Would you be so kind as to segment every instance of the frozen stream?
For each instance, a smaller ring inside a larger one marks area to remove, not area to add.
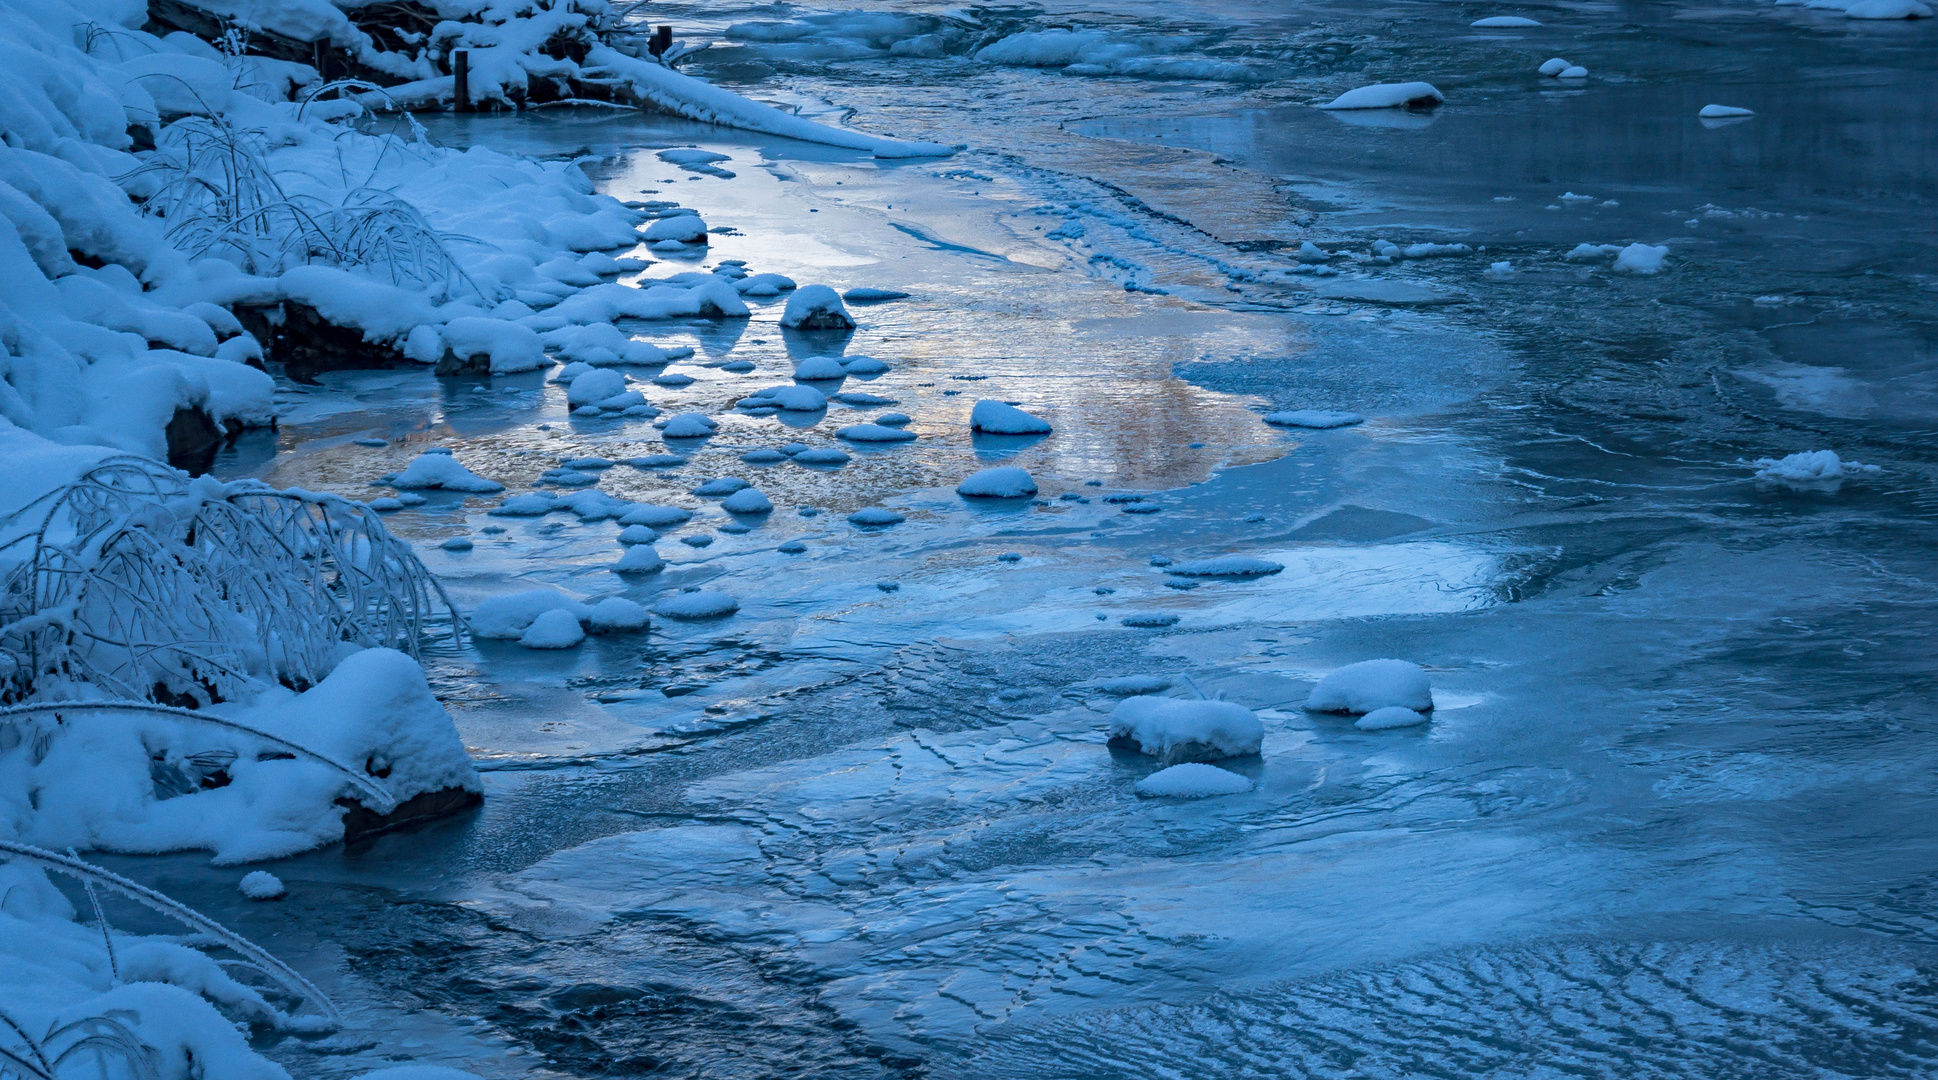
[[[783,334],[773,300],[745,324],[635,324],[642,338],[695,348],[685,387],[642,386],[655,405],[715,414],[723,428],[679,470],[610,469],[600,490],[695,508],[650,584],[614,576],[614,524],[487,516],[493,500],[444,495],[390,517],[465,606],[530,581],[641,599],[702,582],[741,601],[737,616],[546,654],[491,641],[431,658],[432,675],[488,779],[476,816],[280,864],[288,904],[248,906],[196,857],[111,862],[265,941],[346,1004],[345,1033],[267,1048],[300,1075],[336,1077],[405,1059],[492,1076],[1383,1077],[1876,1077],[1938,1074],[1938,681],[1933,429],[1937,406],[1932,22],[1855,25],[1827,12],[1746,3],[1529,5],[1536,30],[1470,31],[1492,9],[1443,3],[920,10],[655,7],[689,37],[721,39],[696,68],[756,96],[896,135],[969,144],[952,160],[886,162],[646,117],[557,114],[444,122],[438,138],[551,155],[584,154],[605,191],[693,205],[716,230],[702,268],[728,257],[808,283],[905,289],[910,299],[861,307],[852,338]],[[468,381],[397,371],[286,385],[278,442],[237,446],[220,470],[356,495],[429,444],[518,489],[564,456],[660,453],[650,424],[575,418],[540,375]],[[1138,798],[1131,785],[1154,766],[1104,746],[1102,678],[1147,673],[1260,710],[1267,731],[1251,794],[1189,802]],[[1383,655],[1426,665],[1440,706],[1430,728],[1371,733],[1298,708],[1320,674]],[[893,399],[786,426],[727,406],[822,352],[878,356],[891,370],[841,387]],[[829,470],[742,463],[746,451],[808,441],[893,407],[920,437]],[[1369,128],[1308,108],[1349,85],[1429,77],[1451,98],[1437,114]],[[971,59],[1003,35],[1076,27],[1102,43],[1064,69]],[[1836,486],[1757,481],[1752,460],[1826,448],[1883,470]],[[1234,552],[1282,562],[1278,576],[1182,588],[1149,560]],[[953,485],[993,461],[1025,465],[1044,488],[1041,504],[971,507]],[[967,410],[981,396],[1021,402],[1057,427],[1035,442],[970,438]],[[1667,243],[1668,271],[1640,278],[1564,257],[1577,243]],[[779,509],[739,524],[688,489],[730,474],[753,481]],[[1258,422],[1268,407],[1354,409],[1362,426],[1290,433]],[[1371,262],[1373,238],[1486,248],[1458,257]],[[670,144],[719,151],[726,177],[660,161]],[[1367,304],[1367,281],[1403,283],[1434,304]],[[1694,112],[1713,100],[1757,109],[1749,122],[1705,127]],[[871,504],[897,508],[906,524],[859,530],[843,516]],[[1532,74],[1552,54],[1590,67],[1585,85]],[[1316,276],[1296,261],[1302,239],[1336,254]],[[1147,611],[1179,617],[1163,630],[1120,625]]]

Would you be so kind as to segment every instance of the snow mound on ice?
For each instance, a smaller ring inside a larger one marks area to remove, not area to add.
[[[612,572],[623,574],[645,574],[657,572],[664,567],[664,560],[651,544],[636,544],[628,546],[619,559],[611,568]]]
[[[493,493],[503,491],[505,485],[478,476],[463,466],[451,454],[427,452],[415,459],[406,469],[389,480],[389,486],[401,489],[439,489],[475,493]]]
[[[873,443],[887,443],[912,441],[917,438],[915,433],[878,424],[866,423],[841,427],[836,432],[837,437],[854,442]]]
[[[1932,18],[1933,12],[1929,6],[1916,0],[1858,0],[1847,7],[1844,12],[1847,18],[1876,20]]]
[[[1753,111],[1745,108],[1713,104],[1703,106],[1698,114],[1700,118],[1718,118],[1747,117],[1755,115]]]
[[[588,624],[590,631],[597,633],[613,633],[638,631],[646,628],[649,622],[647,610],[640,604],[622,597],[609,597],[591,606]]]
[[[1253,557],[1238,555],[1225,556],[1178,563],[1168,568],[1168,573],[1190,577],[1255,577],[1276,574],[1283,570],[1283,564]]]
[[[1306,710],[1323,712],[1366,713],[1389,706],[1399,706],[1422,712],[1433,709],[1430,682],[1424,670],[1416,664],[1398,659],[1376,659],[1356,663],[1333,671],[1320,680],[1303,705]]]
[[[751,515],[772,513],[774,507],[771,501],[754,487],[747,487],[732,494],[722,501],[721,508],[731,513]]]
[[[480,638],[515,640],[522,636],[537,618],[549,611],[564,610],[577,619],[589,618],[589,609],[555,589],[541,588],[488,599],[479,605],[469,619],[473,634]]]
[[[247,874],[238,882],[238,888],[242,895],[251,900],[262,901],[278,899],[287,895],[287,890],[283,882],[273,874],[267,871],[257,870]]]
[[[622,527],[617,537],[618,542],[623,545],[631,545],[651,543],[658,539],[659,534],[653,529],[640,523]]]
[[[1330,429],[1361,424],[1365,418],[1359,414],[1334,410],[1304,409],[1275,411],[1262,416],[1263,422],[1275,426],[1317,429]]]
[[[824,285],[808,285],[797,289],[788,299],[779,324],[784,328],[804,330],[839,329],[852,329],[856,325],[839,296],[832,288]]]
[[[1093,684],[1095,689],[1103,693],[1118,695],[1146,695],[1157,694],[1173,685],[1173,680],[1169,676],[1153,675],[1130,675],[1103,679]]]
[[[891,289],[872,287],[854,287],[841,294],[845,300],[852,303],[865,303],[882,302],[907,298],[910,294],[906,292]]]
[[[786,385],[766,388],[750,396],[751,400],[769,403],[785,411],[814,412],[826,409],[828,399],[820,390],[810,386],[798,385]],[[797,371],[796,378],[803,377]]]
[[[552,609],[539,614],[530,624],[517,641],[520,646],[530,649],[550,650],[571,648],[580,644],[586,638],[579,618],[571,611],[563,609]]]
[[[643,231],[643,238],[649,243],[672,241],[683,243],[706,243],[708,238],[708,225],[696,214],[682,213],[661,218],[650,225]]]
[[[995,434],[1023,435],[1028,434],[1048,434],[1053,430],[1049,423],[1020,409],[997,400],[985,399],[977,402],[971,410],[971,430]]]
[[[1615,271],[1644,275],[1658,274],[1663,270],[1669,250],[1667,246],[1654,246],[1638,242],[1630,244],[1620,251],[1613,266]]]
[[[1194,762],[1187,762],[1165,768],[1139,780],[1134,786],[1137,793],[1146,797],[1201,798],[1247,793],[1253,789],[1253,783],[1247,778],[1215,766]]]
[[[749,482],[739,477],[719,477],[705,482],[692,490],[690,494],[703,497],[720,497],[733,494],[750,486]]]
[[[1473,21],[1469,26],[1477,28],[1521,28],[1540,27],[1542,23],[1529,18],[1517,16],[1494,16]]]
[[[958,494],[965,497],[1006,499],[1032,496],[1038,493],[1038,487],[1025,469],[1013,465],[980,470],[962,481],[956,488]]]
[[[718,423],[702,413],[688,412],[673,416],[660,431],[664,438],[699,438],[709,436],[717,429]]]
[[[850,373],[839,359],[826,356],[818,356],[805,359],[795,369],[794,378],[803,381],[830,381],[844,379]]]
[[[617,519],[622,526],[643,525],[655,528],[662,528],[681,524],[693,518],[692,511],[679,507],[649,503],[638,505]]]
[[[1355,728],[1362,730],[1387,730],[1427,724],[1429,718],[1423,713],[1401,706],[1386,706],[1366,713],[1355,722]]]
[[[1209,761],[1258,754],[1262,746],[1263,725],[1252,711],[1234,703],[1145,696],[1135,696],[1120,702],[1110,714],[1108,734],[1111,740],[1132,743],[1141,752],[1171,764]]]
[[[799,452],[791,457],[794,462],[804,465],[821,465],[840,466],[852,460],[849,454],[834,448],[814,448]]]
[[[1570,61],[1557,57],[1548,60],[1541,64],[1537,70],[1540,74],[1551,77],[1557,76],[1563,71],[1573,66]]]
[[[1590,72],[1585,67],[1578,65],[1571,65],[1558,73],[1558,78],[1565,79],[1586,79]]]
[[[1132,613],[1122,618],[1121,622],[1125,627],[1144,628],[1160,628],[1172,626],[1181,621],[1177,614],[1154,612]]]
[[[662,617],[678,619],[700,619],[720,617],[732,614],[738,610],[739,606],[736,600],[726,594],[708,590],[701,590],[692,592],[681,592],[662,597],[652,610]]]
[[[1757,468],[1756,479],[1801,485],[1834,484],[1844,479],[1879,474],[1882,470],[1877,466],[1842,460],[1832,449],[1790,454],[1780,459],[1762,458],[1751,463]]]
[[[627,388],[625,376],[617,371],[602,369],[595,369],[579,375],[572,380],[567,391],[567,401],[569,405],[578,406],[596,403],[625,392]]]
[[[1318,107],[1325,110],[1347,110],[1393,108],[1422,108],[1435,106],[1444,102],[1444,95],[1429,83],[1415,82],[1370,85],[1345,92],[1330,102]]]
[[[852,512],[846,519],[857,526],[870,527],[890,526],[902,523],[906,520],[905,516],[883,508],[869,507]]]

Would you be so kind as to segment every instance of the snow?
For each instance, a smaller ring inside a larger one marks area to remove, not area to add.
[[[1563,79],[1586,79],[1590,72],[1584,66],[1572,65],[1559,72],[1557,77]]]
[[[1575,66],[1569,61],[1559,57],[1549,59],[1540,65],[1538,69],[1540,74],[1551,77],[1558,76],[1561,72]]]
[[[958,494],[965,497],[1007,499],[1034,496],[1039,491],[1036,483],[1025,469],[1011,465],[980,470],[962,481],[956,488]]]
[[[1180,620],[1179,615],[1163,612],[1140,612],[1125,616],[1120,620],[1123,626],[1137,628],[1163,628],[1177,624]]]
[[[1345,110],[1430,107],[1444,102],[1444,95],[1428,82],[1405,82],[1390,84],[1378,84],[1357,88],[1340,95],[1330,102],[1319,107],[1326,110]]]
[[[1517,16],[1492,16],[1473,21],[1469,26],[1479,28],[1519,28],[1540,27],[1542,23],[1529,18]]]
[[[1789,454],[1781,459],[1761,458],[1752,463],[1757,468],[1756,479],[1800,485],[1833,485],[1844,479],[1880,474],[1882,470],[1877,466],[1842,460],[1836,452],[1829,449]]]
[[[1355,413],[1334,410],[1304,409],[1277,411],[1265,414],[1262,418],[1265,423],[1277,426],[1317,429],[1331,429],[1361,424],[1365,417]]]
[[[805,358],[795,369],[794,376],[797,380],[808,381],[827,381],[843,379],[850,373],[838,358],[824,356]]]
[[[852,329],[856,325],[839,296],[833,289],[823,285],[809,285],[797,289],[788,299],[779,324],[785,328],[806,330],[825,329]]]
[[[868,507],[856,511],[846,516],[849,522],[858,526],[869,527],[892,526],[903,522],[907,519],[902,515],[886,509],[877,507]]]
[[[238,883],[238,887],[241,894],[251,900],[262,901],[279,899],[287,896],[287,890],[283,882],[269,871],[257,870],[244,875]]]
[[[1263,727],[1255,713],[1235,703],[1135,695],[1120,702],[1110,714],[1108,732],[1110,740],[1127,742],[1143,753],[1173,765],[1184,762],[1203,762],[1259,754],[1262,745]]]
[[[1167,568],[1167,573],[1189,577],[1256,577],[1277,574],[1284,569],[1282,564],[1243,555],[1223,556],[1177,563]]]
[[[837,437],[848,441],[864,443],[888,443],[914,441],[917,437],[915,433],[891,427],[870,423],[864,423],[840,427],[836,433]]]
[[[784,411],[815,412],[826,409],[828,399],[821,391],[813,387],[800,385],[772,386],[756,392],[742,401],[744,406],[749,400],[770,404]]]
[[[658,534],[654,529],[642,524],[634,524],[623,527],[617,537],[618,542],[624,545],[644,544],[651,543],[658,539]]]
[[[1580,243],[1563,255],[1564,260],[1574,262],[1582,262],[1597,261],[1620,254],[1623,249],[1620,245]]]
[[[682,524],[692,518],[692,511],[680,507],[648,503],[638,505],[617,518],[622,526],[643,525],[658,529]]]
[[[771,513],[774,508],[773,503],[764,495],[755,488],[748,487],[732,494],[722,501],[721,508],[731,513],[753,515]]]
[[[474,636],[490,639],[518,639],[539,616],[554,610],[565,611],[578,621],[589,617],[589,609],[555,589],[541,588],[492,598],[480,603],[468,619]]]
[[[1329,673],[1319,681],[1304,703],[1304,709],[1320,712],[1367,713],[1389,706],[1398,706],[1423,712],[1433,709],[1430,682],[1424,670],[1411,662],[1394,659],[1375,659],[1352,664]]]
[[[1754,111],[1745,108],[1715,104],[1704,105],[1699,112],[1699,117],[1711,119],[1755,116]]]
[[[697,438],[709,436],[717,429],[718,424],[705,414],[693,412],[679,414],[671,418],[661,430],[662,436],[666,438]]]
[[[715,618],[730,615],[738,610],[739,604],[730,595],[705,589],[689,592],[682,592],[663,596],[653,607],[652,612],[663,617],[685,620]]]
[[[909,293],[892,289],[872,287],[856,287],[846,290],[842,295],[843,299],[852,303],[868,303],[889,301],[907,298]]]
[[[1173,679],[1167,676],[1155,675],[1131,675],[1104,679],[1093,684],[1096,689],[1104,693],[1123,696],[1128,695],[1151,695],[1159,693],[1173,685]]]
[[[1361,730],[1387,730],[1427,724],[1429,718],[1421,712],[1402,706],[1385,706],[1366,713],[1355,722],[1354,727]]]
[[[1663,271],[1669,250],[1667,246],[1654,246],[1638,242],[1629,244],[1620,251],[1613,266],[1614,271],[1643,275],[1654,275]]]
[[[1140,779],[1134,786],[1139,795],[1150,797],[1181,798],[1202,798],[1246,793],[1253,789],[1253,783],[1247,778],[1216,766],[1195,762],[1186,762],[1165,768]]]
[[[696,214],[680,214],[659,219],[643,230],[642,236],[647,242],[674,241],[681,243],[706,243],[708,238],[706,223]]]
[[[1847,18],[1869,20],[1921,19],[1934,17],[1932,8],[1918,0],[1856,0],[1843,11]]]
[[[587,627],[594,633],[634,632],[646,629],[649,622],[647,610],[644,606],[622,597],[608,597],[591,606]]]
[[[728,476],[716,478],[707,481],[692,490],[690,494],[703,497],[718,497],[730,495],[749,487],[749,482],[741,478]]]
[[[648,574],[660,571],[665,565],[664,560],[653,546],[642,543],[628,546],[619,559],[611,568],[614,573]]]
[[[851,460],[851,456],[843,451],[830,447],[804,450],[793,455],[792,460],[799,464],[813,466],[842,466]]]
[[[572,611],[559,608],[546,611],[537,616],[518,639],[518,645],[529,649],[550,650],[573,648],[580,644],[586,636],[579,619]]]
[[[596,403],[626,392],[627,383],[624,375],[616,371],[600,369],[588,371],[573,379],[568,389],[567,400],[569,405],[578,406]]]
[[[471,493],[494,493],[504,490],[504,485],[478,476],[458,462],[453,455],[440,453],[423,453],[402,472],[388,479],[389,486],[400,489],[439,489]]]
[[[1050,424],[1020,409],[997,400],[983,398],[973,406],[971,414],[971,430],[997,434],[1022,435],[1051,433],[1052,428]]]

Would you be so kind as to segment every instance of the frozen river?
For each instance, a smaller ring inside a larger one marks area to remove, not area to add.
[[[1731,3],[1120,5],[1102,9],[654,5],[651,19],[716,45],[690,67],[756,97],[879,132],[967,145],[951,160],[887,162],[634,114],[447,118],[437,138],[589,161],[603,191],[693,205],[716,230],[702,269],[728,257],[808,283],[902,289],[910,299],[860,307],[851,339],[783,334],[771,301],[746,324],[635,325],[650,341],[695,347],[686,387],[644,387],[655,404],[716,414],[723,428],[678,471],[611,469],[600,489],[702,510],[659,545],[669,567],[646,586],[613,577],[614,524],[496,517],[452,494],[391,516],[465,607],[528,582],[642,598],[700,583],[738,598],[737,616],[553,654],[488,641],[431,658],[432,677],[488,779],[476,816],[278,864],[290,902],[250,907],[198,858],[109,860],[276,948],[346,1005],[345,1033],[267,1048],[297,1074],[330,1078],[410,1059],[492,1076],[1379,1077],[1869,1077],[1938,1075],[1938,669],[1933,427],[1938,414],[1938,114],[1932,22],[1858,23],[1823,10]],[[662,449],[648,424],[575,418],[540,375],[442,380],[399,371],[284,385],[281,433],[235,448],[219,470],[358,496],[429,443],[516,487],[572,454],[622,458]],[[1131,785],[1155,766],[1104,746],[1105,679],[1137,673],[1257,709],[1267,730],[1251,793],[1196,801],[1140,799]],[[1439,704],[1430,727],[1373,733],[1299,707],[1320,674],[1374,656],[1425,664]],[[789,428],[727,406],[821,352],[880,357],[890,370],[841,388],[888,398]],[[860,452],[839,470],[742,463],[743,452],[831,434],[887,407],[911,414],[916,443]],[[1430,79],[1450,100],[1435,113],[1345,118],[1310,107],[1355,84]],[[966,505],[954,483],[994,461],[1027,466],[1043,502],[997,510]],[[1882,470],[1833,484],[1758,480],[1755,460],[1826,449]],[[984,396],[1023,403],[1057,428],[1037,441],[969,436],[968,408]],[[729,474],[754,481],[780,509],[749,532],[687,489]],[[1151,563],[1234,552],[1283,563],[1274,577],[1190,585]],[[1667,245],[1664,273],[1626,276],[1576,245]],[[1358,411],[1361,426],[1292,432],[1259,422],[1269,409]],[[1372,261],[1376,241],[1468,246],[1450,257]],[[710,173],[659,159],[673,144],[726,154]],[[890,530],[856,529],[844,515],[880,504],[908,517]],[[1588,67],[1585,82],[1534,74],[1551,55]],[[1476,31],[1472,19],[1510,12],[1546,26]],[[1756,111],[1735,124],[1696,118],[1712,102]],[[1167,629],[1121,625],[1152,611],[1178,617]]]

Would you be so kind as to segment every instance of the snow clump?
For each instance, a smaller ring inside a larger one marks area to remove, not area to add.
[[[552,610],[565,610],[576,620],[589,618],[589,609],[555,589],[541,588],[492,598],[480,603],[469,619],[473,634],[479,638],[514,640],[520,638],[538,617]]]
[[[1322,678],[1309,695],[1303,707],[1310,711],[1364,714],[1389,706],[1399,706],[1420,712],[1433,710],[1430,682],[1425,672],[1419,665],[1396,659],[1375,659],[1352,664],[1334,671]]]
[[[1137,794],[1148,797],[1201,798],[1247,793],[1255,786],[1248,778],[1215,766],[1194,762],[1186,762],[1165,768],[1139,780],[1134,786]]]
[[[1137,696],[1122,700],[1110,714],[1108,734],[1111,742],[1128,743],[1141,752],[1170,764],[1211,761],[1260,753],[1264,728],[1254,712],[1232,702]]]
[[[754,487],[747,487],[730,495],[720,504],[723,509],[731,513],[749,515],[767,514],[773,511],[774,507],[771,501]]]
[[[1745,108],[1713,104],[1703,106],[1698,114],[1700,118],[1713,119],[1750,117],[1755,115],[1753,111]]]
[[[997,400],[985,399],[977,402],[971,410],[971,430],[987,433],[1013,435],[1046,434],[1053,432],[1049,423],[1020,409]]]
[[[1275,426],[1304,428],[1324,430],[1356,425],[1364,422],[1364,416],[1355,413],[1335,410],[1303,409],[1277,411],[1263,415],[1263,422]]]
[[[1368,712],[1359,718],[1354,725],[1358,730],[1387,730],[1427,724],[1429,718],[1421,712],[1401,706],[1385,706]]]
[[[784,328],[802,330],[853,329],[856,324],[837,293],[826,285],[809,285],[798,289],[788,299],[779,324]]]
[[[691,592],[681,592],[662,597],[651,611],[656,614],[673,619],[701,619],[721,617],[733,614],[740,608],[736,600],[724,593],[707,590],[699,590]]]
[[[550,650],[571,648],[580,644],[585,637],[579,618],[573,611],[562,609],[552,609],[539,614],[529,625],[517,641],[520,646],[530,649]]]
[[[1027,471],[1019,467],[1005,466],[981,470],[968,477],[957,486],[957,493],[963,497],[1011,499],[1037,495],[1038,487]]]
[[[1326,110],[1349,110],[1395,108],[1429,108],[1444,103],[1444,95],[1429,83],[1416,81],[1403,83],[1371,85],[1348,91],[1318,108]]]
[[[611,568],[612,572],[622,574],[647,574],[656,572],[664,568],[664,559],[651,544],[634,544],[627,547],[619,559]]]
[[[1879,474],[1882,470],[1877,466],[1842,460],[1836,452],[1831,450],[1793,453],[1780,459],[1762,458],[1751,463],[1757,468],[1756,479],[1799,485],[1834,485],[1845,479]]]
[[[645,629],[649,622],[647,610],[640,604],[622,597],[609,597],[591,606],[588,627],[594,633],[632,632]]]
[[[690,412],[679,414],[671,418],[661,430],[662,438],[702,438],[712,435],[718,427],[718,423],[702,413]]]
[[[283,898],[287,895],[287,890],[283,882],[275,875],[267,871],[258,870],[246,874],[238,884],[239,891],[246,898],[257,901],[265,901]]]
[[[854,442],[871,443],[888,443],[913,441],[918,437],[915,433],[888,426],[870,423],[865,423],[840,427],[836,433],[838,438]]]
[[[1663,271],[1669,250],[1667,246],[1655,246],[1637,242],[1630,244],[1620,251],[1613,266],[1615,271],[1644,275],[1654,275]]]
[[[478,476],[466,468],[448,453],[428,452],[419,456],[402,472],[387,479],[389,486],[400,489],[438,489],[474,493],[493,493],[503,491],[505,485]]]
[[[1230,555],[1219,557],[1189,561],[1168,567],[1168,573],[1190,577],[1256,577],[1277,574],[1284,569],[1282,564],[1247,556]]]
[[[1517,16],[1492,16],[1470,22],[1470,26],[1476,28],[1523,28],[1540,27],[1541,23],[1533,19]]]

